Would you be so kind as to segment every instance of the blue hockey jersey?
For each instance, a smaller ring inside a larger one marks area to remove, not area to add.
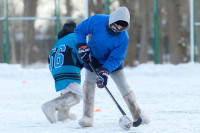
[[[49,56],[49,68],[51,72],[55,82],[55,85],[56,91],[59,91],[66,88],[71,82],[76,82],[80,84],[81,82],[80,72],[83,64],[83,62],[79,59],[78,52],[75,46],[76,46],[77,42],[74,33],[71,33],[67,35],[58,40],[54,45],[52,50]]]
[[[99,63],[103,64],[102,68],[103,67],[105,67],[108,71],[110,73],[114,70],[118,68],[124,59],[126,54],[126,52],[128,45],[129,37],[127,31],[124,31],[116,35],[110,35],[107,30],[106,28],[108,23],[109,17],[109,15],[102,15],[98,14],[91,17],[90,17],[82,22],[75,28],[74,32],[77,38],[77,43],[86,43],[86,36],[91,33],[91,37],[87,44],[91,51],[92,56],[93,56],[97,59]]]

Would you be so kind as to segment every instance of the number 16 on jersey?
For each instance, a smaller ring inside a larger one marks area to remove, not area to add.
[[[64,57],[63,52],[65,52],[66,48],[65,45],[62,45],[57,48],[52,49],[52,54],[49,55],[49,67],[51,71],[52,71],[52,70],[54,67],[57,68],[61,67],[63,65],[64,61]]]

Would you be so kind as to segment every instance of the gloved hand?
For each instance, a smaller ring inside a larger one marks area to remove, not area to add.
[[[97,71],[97,76],[98,74],[96,81],[97,86],[98,88],[102,88],[106,85],[107,85],[108,74],[109,74],[106,68],[102,67]]]
[[[90,54],[90,48],[84,43],[80,43],[76,45],[77,51],[78,49],[79,58],[84,62],[89,62],[90,60],[89,56]]]

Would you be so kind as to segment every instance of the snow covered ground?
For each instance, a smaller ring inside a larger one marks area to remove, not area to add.
[[[125,68],[126,75],[131,88],[134,90],[137,100],[143,111],[151,120],[150,124],[146,126],[142,126],[125,131],[118,126],[118,120],[122,115],[105,90],[96,88],[95,109],[101,109],[102,111],[94,113],[94,127],[88,128],[83,128],[78,125],[78,120],[72,121],[69,120],[64,122],[60,122],[56,124],[50,124],[45,117],[40,108],[43,103],[59,95],[54,89],[54,83],[47,65],[42,68],[35,68],[38,66],[34,66],[25,69],[18,65],[0,64],[0,133],[66,133],[70,132],[77,133],[143,133],[200,133],[200,64],[187,63],[189,64],[172,65],[170,64],[163,65],[143,64],[133,68]],[[108,87],[116,99],[127,114],[129,116],[131,116],[120,94],[113,81],[109,78]],[[82,117],[82,101],[80,104],[72,108],[72,111],[77,114],[78,119]],[[82,79],[84,79],[84,69],[82,72]]]

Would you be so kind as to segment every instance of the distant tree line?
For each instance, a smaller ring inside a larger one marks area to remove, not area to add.
[[[189,2],[188,0],[159,0],[159,63],[169,63],[176,64],[188,62],[190,61],[190,25]],[[111,13],[119,6],[125,6],[129,9],[131,16],[130,24],[131,26],[128,31],[130,39],[127,54],[125,60],[125,65],[130,66],[134,66],[142,63],[146,63],[153,60],[155,55],[153,49],[154,45],[153,22],[153,0],[110,0],[109,8]],[[47,27],[45,30],[43,27],[35,28],[35,21],[9,21],[10,40],[11,50],[11,63],[19,63],[25,66],[38,61],[43,62],[47,62],[47,58],[52,47],[55,41],[54,38],[54,21],[47,21]],[[38,6],[43,4],[42,0],[20,0],[24,3],[23,9],[23,13],[19,14],[16,10],[16,6],[14,1],[9,0],[9,16],[33,16],[37,16],[38,12]],[[96,14],[105,14],[104,4],[104,0],[89,0],[89,16]],[[73,0],[64,0],[66,12],[61,14],[61,16],[73,16],[78,10],[76,5],[75,7]],[[197,34],[197,62],[200,62],[200,40],[198,37],[200,34],[200,28],[198,27],[196,28]],[[196,20],[200,22],[200,0],[196,0]],[[2,29],[0,33],[0,56],[2,56],[2,50],[3,46],[2,41]],[[67,21],[61,21],[61,27],[65,22]],[[76,20],[77,25],[82,21]],[[3,25],[2,26],[2,21],[0,21],[1,30]],[[52,12],[51,16],[55,16]],[[1,57],[0,62],[3,62]],[[0,14],[2,17],[2,10]],[[2,3],[0,2],[0,8]],[[53,8],[48,10],[54,10]]]

